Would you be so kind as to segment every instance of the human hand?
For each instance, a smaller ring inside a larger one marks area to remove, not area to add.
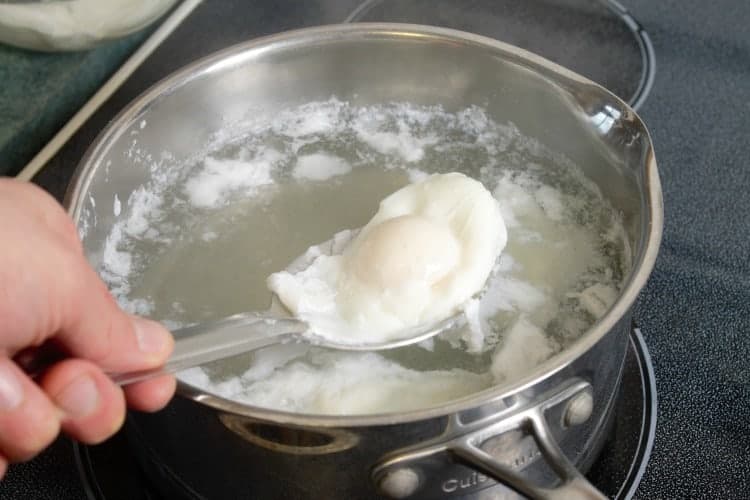
[[[54,440],[61,429],[74,438],[89,444],[101,442],[118,430],[124,419],[126,401],[131,408],[153,412],[165,406],[175,391],[175,377],[166,376],[130,385],[123,390],[112,382],[104,372],[120,372],[147,369],[162,365],[174,347],[171,335],[157,323],[129,315],[121,311],[103,283],[86,261],[75,225],[53,198],[33,184],[0,178],[0,478],[4,474],[8,463],[30,459]],[[46,340],[54,342],[72,357],[55,364],[36,382],[27,377],[11,358],[26,347],[42,345]]]

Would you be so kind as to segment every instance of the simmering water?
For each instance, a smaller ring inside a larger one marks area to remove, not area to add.
[[[285,267],[310,246],[328,239],[339,230],[362,227],[375,212],[381,199],[408,183],[430,173],[460,171],[483,182],[499,202],[508,230],[508,242],[481,302],[471,309],[469,326],[442,334],[434,341],[382,353],[344,353],[297,345],[276,346],[184,372],[180,377],[211,392],[256,405],[310,413],[381,413],[436,405],[521,376],[574,341],[611,305],[628,270],[626,234],[616,213],[575,165],[521,134],[510,124],[496,124],[478,107],[451,114],[439,108],[397,104],[361,108],[333,99],[287,110],[269,121],[249,121],[199,160],[187,165],[160,165],[163,174],[131,195],[103,248],[100,272],[124,307],[176,326],[269,307],[271,296],[265,285],[266,276]]]

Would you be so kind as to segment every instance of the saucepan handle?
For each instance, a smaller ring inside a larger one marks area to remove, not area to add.
[[[599,500],[608,498],[589,482],[566,457],[553,438],[543,415],[539,411],[531,413],[528,419],[521,423],[533,437],[543,456],[551,468],[561,479],[561,484],[552,488],[545,488],[534,485],[511,468],[501,463],[477,445],[473,435],[464,436],[463,439],[453,442],[450,450],[465,463],[499,482],[528,497],[535,500]]]
[[[436,474],[442,474],[441,467],[450,467],[450,462],[467,466],[529,498],[537,500],[598,500],[608,498],[590,483],[567,458],[556,442],[545,416],[551,408],[563,409],[567,426],[583,423],[591,415],[593,408],[592,388],[589,383],[580,379],[572,379],[555,389],[530,400],[519,400],[506,410],[482,419],[466,424],[456,415],[449,418],[445,432],[434,439],[390,453],[373,469],[373,478],[381,493],[392,498],[418,498],[431,495],[430,489]],[[532,453],[532,457],[541,456],[560,479],[560,484],[554,487],[543,487],[532,483],[512,466],[514,445],[504,446],[512,451],[504,460],[485,449],[494,440],[506,436],[522,450],[520,435],[528,443],[532,437],[538,450]],[[456,481],[442,483],[455,486]],[[453,491],[449,488],[443,492]]]

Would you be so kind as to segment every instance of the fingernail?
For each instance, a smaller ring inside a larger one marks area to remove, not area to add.
[[[0,411],[10,411],[18,407],[22,403],[24,396],[22,386],[17,373],[10,364],[10,361],[5,360],[0,365]]]
[[[97,408],[99,404],[99,392],[95,382],[89,375],[81,375],[71,382],[54,397],[56,403],[68,416],[79,417],[84,417],[94,412]]]
[[[148,354],[163,353],[167,348],[170,341],[168,332],[157,323],[138,317],[132,317],[134,329],[139,349],[143,352]]]

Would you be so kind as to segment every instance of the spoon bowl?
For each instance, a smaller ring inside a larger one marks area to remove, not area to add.
[[[173,331],[175,339],[175,348],[167,363],[159,368],[136,372],[111,374],[112,379],[122,386],[167,373],[172,373],[276,344],[302,342],[319,347],[347,351],[381,351],[412,345],[431,338],[444,331],[465,321],[464,313],[459,311],[443,319],[410,327],[400,331],[379,342],[348,342],[316,334],[306,322],[292,316],[274,293],[269,309],[264,312],[244,312],[217,320],[192,325]],[[342,238],[340,232],[332,238],[314,246],[315,252],[308,251],[296,258],[285,269],[288,273],[298,273],[308,268],[320,254],[332,255],[341,250]],[[348,243],[358,235],[359,229],[354,229],[344,238]]]

